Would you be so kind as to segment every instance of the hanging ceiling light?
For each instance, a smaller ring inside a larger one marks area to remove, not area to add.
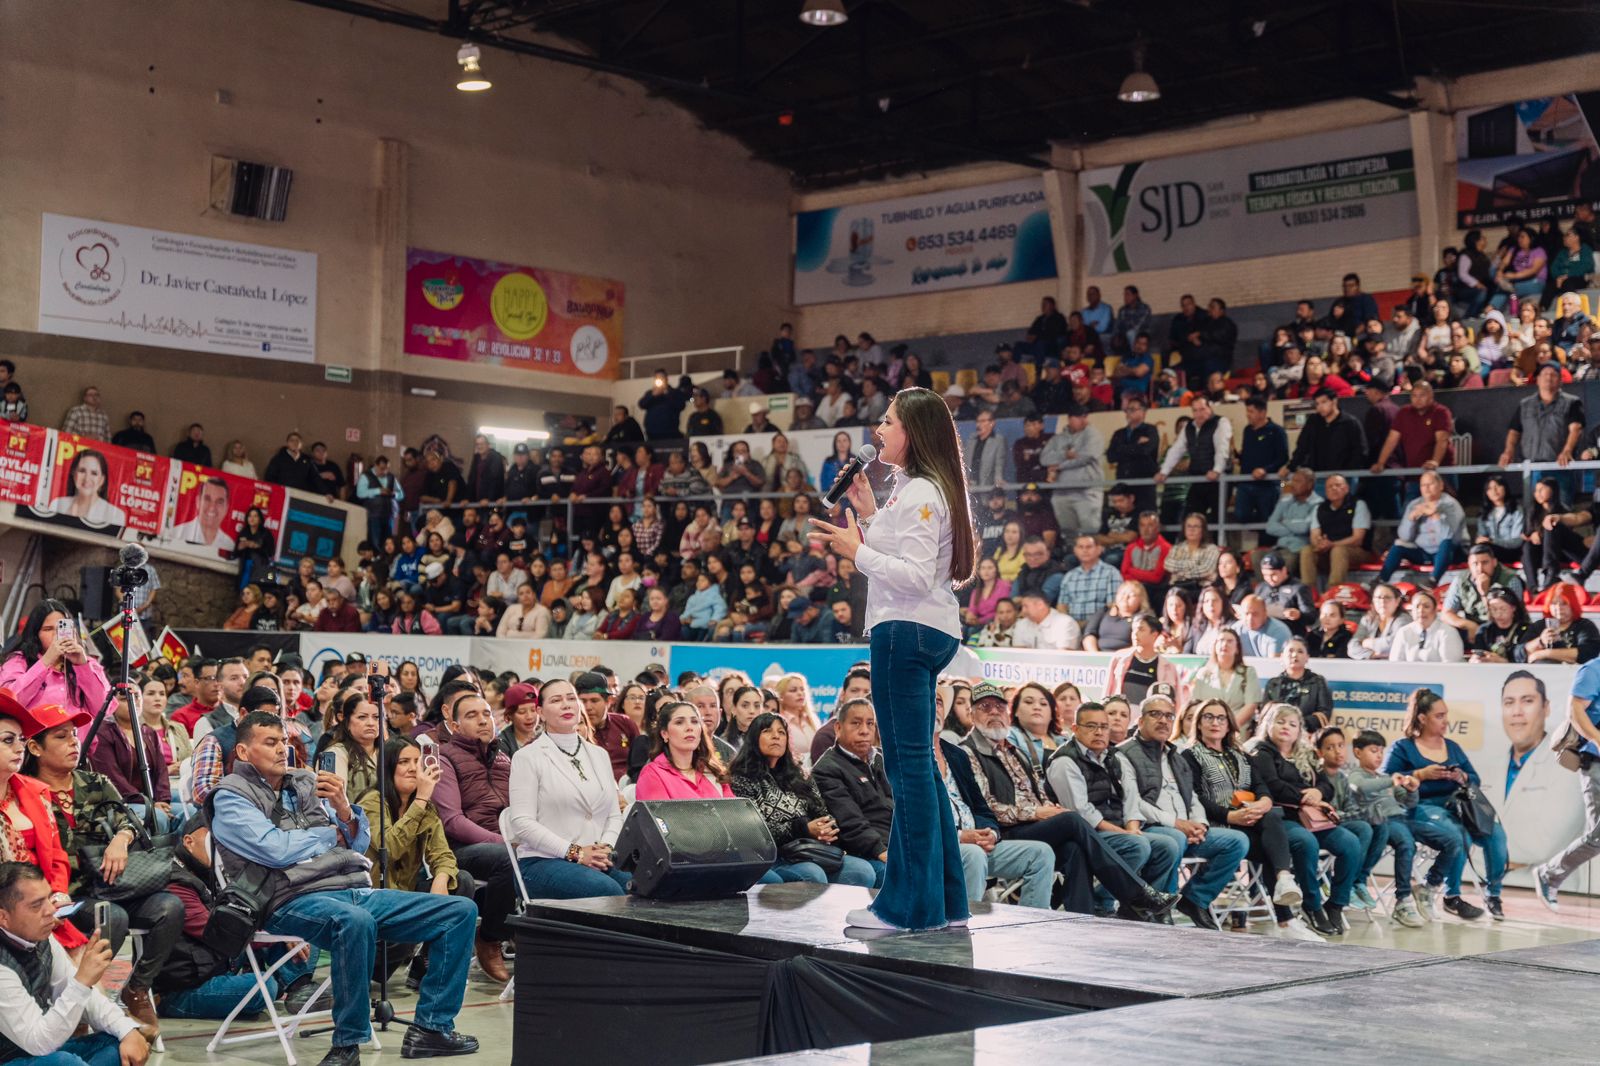
[[[830,27],[840,25],[847,21],[848,16],[842,0],[806,0],[799,17],[802,22],[818,27]]]
[[[478,92],[490,89],[492,84],[484,74],[480,66],[481,52],[477,46],[471,43],[462,45],[457,54],[457,62],[462,67],[462,72],[456,84],[457,90],[465,92]]]
[[[1144,70],[1145,56],[1145,45],[1142,39],[1135,43],[1133,50],[1134,69],[1123,81],[1117,94],[1120,101],[1131,103],[1140,103],[1158,100],[1161,94],[1155,79]]]

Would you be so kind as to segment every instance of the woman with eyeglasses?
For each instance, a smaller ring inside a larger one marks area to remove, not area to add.
[[[1205,808],[1210,825],[1235,829],[1249,838],[1248,860],[1262,865],[1265,885],[1270,891],[1279,927],[1289,939],[1322,940],[1291,912],[1305,897],[1294,876],[1295,859],[1280,810],[1256,780],[1250,760],[1238,743],[1231,707],[1218,698],[1190,701],[1199,708],[1191,717],[1187,708],[1185,735],[1189,745],[1184,752],[1194,771],[1195,792]]]
[[[1237,728],[1249,731],[1262,698],[1262,686],[1255,668],[1244,661],[1240,639],[1235,630],[1220,630],[1212,645],[1210,658],[1191,676],[1192,700],[1216,699],[1230,707]]]
[[[1527,641],[1531,622],[1521,596],[1504,586],[1494,585],[1484,595],[1489,620],[1479,626],[1468,655],[1471,662],[1508,663],[1524,661],[1524,646]]]
[[[1400,591],[1392,584],[1381,582],[1371,588],[1371,607],[1361,618],[1348,646],[1349,657],[1353,660],[1388,659],[1394,640],[1400,629],[1412,621],[1411,615],[1401,608]]]
[[[1562,582],[1551,590],[1544,618],[1529,628],[1522,650],[1522,661],[1530,663],[1544,662],[1578,664],[1586,663],[1600,654],[1600,628],[1582,615],[1584,597],[1580,587]]]

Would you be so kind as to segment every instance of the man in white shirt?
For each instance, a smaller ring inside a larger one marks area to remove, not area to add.
[[[1042,590],[1030,590],[1021,596],[1021,617],[1015,626],[1011,647],[1063,650],[1078,650],[1081,646],[1081,629],[1077,621],[1064,612],[1053,611]]]
[[[58,926],[56,899],[42,872],[32,864],[9,862],[0,865],[0,1057],[9,1062],[85,1063],[94,1066],[145,1066],[150,1050],[136,1023],[95,989],[114,956],[108,941],[92,936],[76,964],[52,934]],[[90,1032],[78,1038],[72,1035],[82,1022]]]
[[[229,495],[227,482],[218,476],[204,482],[200,488],[195,518],[174,527],[165,538],[168,542],[215,549],[221,552],[232,552],[236,542],[220,528],[228,513]]]
[[[816,411],[816,416],[829,426],[833,426],[845,414],[845,404],[852,398],[843,389],[842,378],[832,378],[826,384],[825,391]]]
[[[532,585],[525,582],[516,589],[517,602],[507,607],[497,627],[496,636],[502,638],[522,637],[540,639],[547,637],[552,620],[551,611],[537,600]]]

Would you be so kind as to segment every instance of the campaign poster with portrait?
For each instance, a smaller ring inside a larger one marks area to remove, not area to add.
[[[32,517],[49,523],[120,538],[132,533],[154,535],[160,531],[168,497],[170,459],[119,447],[59,431],[49,454],[49,487],[42,506],[29,507]]]
[[[170,522],[162,531],[159,540],[162,547],[210,559],[231,560],[240,532],[251,509],[260,509],[264,527],[275,544],[278,538],[288,493],[284,487],[233,475],[187,462],[174,462],[172,472],[174,503]]]
[[[0,501],[21,506],[31,506],[38,503],[46,480],[44,476],[52,431],[44,427],[21,422],[0,423]]]

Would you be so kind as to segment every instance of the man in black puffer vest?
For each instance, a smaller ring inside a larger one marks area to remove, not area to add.
[[[74,963],[52,934],[61,921],[57,919],[53,893],[42,872],[30,863],[0,862],[0,1063],[45,1061],[56,1066],[144,1066],[150,1050],[136,1023],[95,989],[113,958],[109,943],[96,935],[89,939],[79,962]],[[81,1022],[90,1031],[82,1037],[72,1036]]]
[[[463,999],[478,908],[467,898],[370,888],[370,832],[364,811],[351,803],[337,774],[290,769],[282,720],[273,715],[253,711],[237,724],[235,770],[216,787],[211,823],[220,868],[230,882],[265,871],[265,931],[299,937],[332,953],[334,1045],[321,1066],[357,1066],[361,1045],[372,1038],[368,988],[379,940],[428,944],[430,965],[421,985],[415,1023],[406,1031],[402,1058],[471,1054],[479,1048],[476,1039],[455,1032],[454,1021]]]

